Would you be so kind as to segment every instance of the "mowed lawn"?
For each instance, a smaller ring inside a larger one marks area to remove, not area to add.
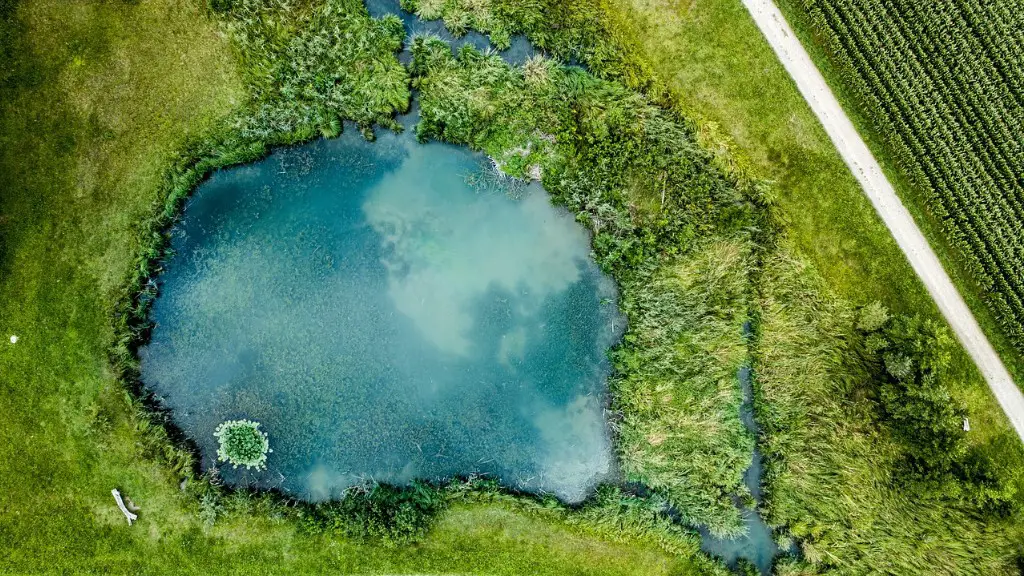
[[[500,504],[459,506],[447,511],[423,543],[402,548],[384,548],[298,532],[290,522],[254,512],[204,526],[197,517],[197,503],[179,492],[177,478],[143,452],[143,438],[132,404],[107,365],[112,308],[138,246],[136,224],[153,212],[161,173],[188,138],[198,136],[225,116],[244,98],[229,44],[203,10],[201,1],[143,0],[136,2],[65,0],[0,1],[0,337],[0,573],[266,573],[344,571],[521,574],[689,574],[696,570],[686,559],[673,557],[644,542],[614,543],[599,539],[550,515],[523,512]],[[141,508],[139,521],[129,529],[109,493],[117,486]]]
[[[727,150],[741,171],[771,183],[771,194],[787,233],[804,256],[810,260],[835,294],[859,305],[878,300],[897,312],[939,318],[938,310],[815,117],[740,0],[606,0],[605,5],[617,36],[650,65],[656,77],[667,86],[683,114],[697,122],[706,144]],[[923,199],[919,202],[860,122],[859,126],[905,203],[910,208],[987,333],[1016,378],[1024,373],[1024,363],[998,330],[995,319],[980,302],[979,293],[954,263],[950,248],[941,238],[934,223],[922,214]],[[955,360],[964,384],[959,391],[970,405],[972,428],[978,437],[1004,433],[1010,426],[966,353],[960,352]],[[783,2],[793,12],[793,2]]]

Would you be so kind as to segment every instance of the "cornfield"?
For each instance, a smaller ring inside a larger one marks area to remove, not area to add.
[[[826,42],[848,87],[915,186],[926,192],[928,210],[940,220],[949,241],[959,250],[962,262],[983,290],[988,304],[1018,349],[1024,352],[1024,12],[1015,0],[802,0],[817,35]]]

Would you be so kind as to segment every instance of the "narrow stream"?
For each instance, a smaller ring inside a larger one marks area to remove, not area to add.
[[[725,561],[730,567],[734,567],[739,559],[743,558],[753,563],[761,574],[770,574],[773,560],[781,552],[774,540],[773,533],[764,521],[756,508],[744,507],[737,497],[736,505],[742,508],[742,516],[748,533],[742,537],[727,539],[712,536],[705,527],[698,528],[702,542],[701,547],[704,551]],[[741,407],[741,419],[748,430],[757,435],[758,429],[754,416],[753,403],[752,371],[749,366],[742,366],[737,374],[744,397]],[[761,478],[763,465],[762,454],[755,444],[751,465],[744,474],[744,482],[758,507],[762,500]]]

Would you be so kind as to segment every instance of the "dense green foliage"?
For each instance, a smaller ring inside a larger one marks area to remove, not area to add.
[[[445,494],[427,485],[415,484],[409,489],[401,489],[383,485],[377,485],[350,491],[341,500],[311,506],[303,515],[303,526],[310,532],[334,531],[350,537],[379,539],[389,545],[407,543],[423,535],[436,515],[446,504]]]
[[[880,406],[885,416],[892,426],[898,440],[905,444],[909,471],[922,479],[947,473],[954,462],[961,458],[965,450],[965,432],[962,427],[966,414],[965,406],[953,398],[948,383],[948,357],[952,343],[949,335],[932,322],[922,322],[916,318],[898,318],[890,325],[867,335],[865,344],[868,352],[879,355],[881,369],[878,378],[881,382],[878,393]]]
[[[975,279],[986,292],[988,302],[1019,349],[1024,350],[1024,204],[1024,165],[1019,161],[1024,149],[1024,135],[1019,128],[1024,119],[1024,18],[1015,2],[944,1],[925,3],[904,0],[838,1],[804,0],[804,5],[818,34],[824,40],[856,98],[915,185],[927,190],[929,209],[942,220],[945,231]]]
[[[1020,471],[1000,469],[990,452],[967,441],[967,407],[953,395],[955,377],[950,368],[950,358],[954,343],[947,331],[934,323],[915,317],[899,317],[890,320],[880,306],[874,305],[862,310],[857,326],[863,337],[862,349],[873,381],[878,383],[877,398],[883,421],[891,428],[894,438],[903,445],[902,461],[897,463],[897,480],[922,497],[937,497],[956,500],[998,514],[1011,514],[1019,504],[1015,502]]]
[[[1021,539],[1020,448],[1012,429],[985,443],[972,443],[962,428],[964,410],[951,393],[960,385],[947,363],[953,341],[932,323],[899,316],[892,318],[879,306],[867,306],[858,313],[850,304],[823,295],[817,275],[804,264],[780,254],[766,261],[759,289],[760,321],[755,357],[758,420],[764,431],[766,509],[768,521],[798,539],[805,561],[786,568],[794,574],[811,574],[829,570],[847,574],[885,573],[908,574],[1011,574]]]
[[[419,38],[413,47],[414,85],[421,90],[421,122],[417,126],[417,136],[468,145],[488,153],[512,176],[523,176],[532,165],[540,167],[544,185],[558,203],[568,206],[594,233],[595,254],[600,265],[620,279],[651,264],[656,257],[681,253],[721,226],[741,226],[750,216],[750,205],[734,184],[710,167],[712,155],[698,146],[688,128],[667,112],[617,83],[599,80],[584,71],[538,57],[521,68],[511,68],[495,55],[485,56],[467,46],[455,59],[446,43],[436,39]]]
[[[741,394],[736,372],[747,356],[741,328],[748,309],[749,240],[744,230],[756,221],[757,207],[727,176],[712,166],[712,155],[697,146],[689,129],[673,115],[619,85],[539,57],[519,69],[465,47],[456,58],[441,40],[420,38],[413,47],[414,84],[420,91],[422,121],[417,127],[420,138],[432,137],[484,150],[512,175],[541,174],[546,189],[592,231],[596,260],[618,280],[629,325],[623,344],[614,352],[615,374],[610,382],[613,409],[619,414],[617,448],[627,478],[647,485],[666,498],[686,522],[708,526],[715,534],[735,534],[743,528],[732,498],[742,492],[742,475],[751,460],[753,443],[738,417]]]
[[[234,128],[245,138],[274,139],[279,133],[301,133],[316,129],[328,136],[339,135],[343,119],[356,120],[367,132],[374,123],[395,127],[393,115],[407,109],[409,101],[408,74],[395,55],[402,45],[405,34],[401,20],[394,15],[379,20],[369,18],[363,3],[356,0],[329,0],[313,3],[290,0],[271,2],[259,0],[237,0],[222,8],[221,12],[238,52],[251,100],[250,109],[238,116]]]
[[[220,461],[229,463],[235,467],[242,466],[248,469],[265,469],[268,453],[273,451],[269,448],[268,435],[259,429],[259,423],[247,420],[234,420],[224,422],[217,427],[214,434],[219,443],[217,454]]]

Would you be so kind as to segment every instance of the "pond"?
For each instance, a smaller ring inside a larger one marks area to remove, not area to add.
[[[217,172],[197,189],[172,233],[172,250],[151,315],[155,325],[150,343],[140,351],[143,379],[173,411],[175,422],[199,444],[204,469],[215,464],[217,424],[233,418],[259,420],[273,448],[265,472],[220,467],[227,483],[279,489],[310,501],[338,497],[346,487],[371,481],[399,484],[479,473],[497,476],[507,487],[550,494],[577,503],[615,467],[605,417],[607,352],[623,331],[614,283],[590,259],[589,235],[566,211],[556,208],[539,185],[508,185],[481,155],[440,143],[417,144],[411,133],[381,132],[376,143],[367,143],[352,128],[338,138],[278,151],[258,163]]]
[[[155,325],[150,344],[141,350],[143,380],[173,410],[176,423],[198,443],[204,469],[217,465],[214,429],[226,419],[258,419],[273,447],[265,472],[219,467],[229,484],[277,489],[313,501],[341,496],[347,487],[370,482],[398,484],[485,473],[518,490],[554,494],[570,504],[584,500],[598,482],[617,480],[605,412],[608,349],[619,339],[626,323],[617,308],[616,286],[591,261],[588,234],[563,210],[555,208],[542,188],[502,179],[482,156],[440,143],[418,144],[412,135],[417,113],[399,117],[406,133],[380,132],[372,145],[349,129],[339,138],[278,151],[261,162],[216,173],[195,192],[173,233],[172,250],[151,315]],[[741,557],[767,575],[779,553],[797,554],[795,547],[780,550],[757,507],[746,507],[736,498],[748,533],[733,539],[716,538],[700,526],[701,548],[734,568]],[[425,22],[399,9],[397,0],[368,0],[371,15],[399,14],[409,34],[434,33],[458,46],[488,47],[487,38],[475,32],[454,39],[439,21]],[[757,434],[749,367],[737,375],[744,399],[740,418]],[[756,448],[744,482],[760,507],[762,456]],[[520,35],[500,57],[519,65],[537,51]]]

